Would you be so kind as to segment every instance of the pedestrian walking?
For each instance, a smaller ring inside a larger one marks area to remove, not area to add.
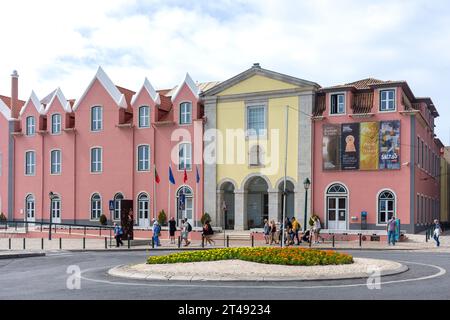
[[[320,240],[321,238],[323,243],[323,238],[320,236],[321,224],[320,218],[316,215],[314,215],[313,220],[314,218],[313,227],[313,233],[315,237],[315,243],[318,244],[320,243]]]
[[[267,219],[264,219],[264,237],[267,245],[268,244],[269,244],[271,236],[271,227]]]
[[[387,225],[388,241],[388,245],[392,245],[391,244],[395,246],[395,239],[396,223],[396,219],[394,215],[392,215],[392,216],[388,221]]]
[[[278,237],[276,224],[274,220],[272,220],[270,224],[270,231],[271,235],[270,240],[270,245],[274,244],[272,243],[278,244]]]
[[[121,226],[117,225],[117,223],[114,223],[114,236],[116,240],[116,247],[120,247],[121,244],[123,247],[122,236],[123,234],[123,230]]]
[[[177,229],[176,226],[176,222],[174,217],[172,217],[169,221],[169,232],[170,242],[171,244],[175,244],[175,234]]]
[[[212,238],[214,232],[211,225],[210,226],[210,221],[206,221],[203,227],[203,233],[202,235],[205,241],[211,245],[215,245],[215,241]]]
[[[192,227],[188,221],[186,220],[188,219],[182,219],[181,221],[182,227],[181,234],[181,238],[182,242],[184,239],[185,243],[185,247],[189,245],[191,243],[188,239],[189,235],[189,232],[192,231]]]
[[[301,226],[297,219],[296,220],[294,216],[292,219],[292,229],[293,235],[292,240],[293,242],[295,238],[297,240],[297,244],[298,246],[301,242],[301,240],[299,238],[299,233],[301,229]]]
[[[153,219],[153,224],[152,229],[153,233],[153,237],[152,237],[154,245],[158,247],[161,246],[159,236],[160,238],[161,227],[156,219]]]
[[[439,238],[442,233],[442,229],[438,220],[439,219],[435,219],[434,221],[435,225],[434,234],[433,233],[433,238],[436,242],[437,247],[441,246],[440,245],[440,243]]]
[[[288,245],[292,244],[291,243],[292,223],[291,222],[289,218],[290,217],[286,217],[284,223],[284,244],[288,246]]]

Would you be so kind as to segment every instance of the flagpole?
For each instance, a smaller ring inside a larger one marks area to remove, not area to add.
[[[157,219],[157,205],[156,198],[157,200],[156,193],[156,163],[154,166],[154,171],[153,188],[153,195],[154,215],[154,219]]]
[[[196,174],[196,180],[195,197],[195,216],[196,222],[195,220],[195,224],[196,226],[199,220],[198,217],[198,199],[197,194],[198,190],[197,173]]]

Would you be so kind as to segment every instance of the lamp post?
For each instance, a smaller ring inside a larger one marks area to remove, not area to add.
[[[309,187],[310,189],[311,182],[308,177],[304,180],[305,196],[305,200],[304,217],[304,232],[306,232],[307,218],[307,210],[308,192]]]
[[[54,193],[51,191],[49,192],[50,204],[50,212],[49,229],[49,240],[52,240],[51,229],[52,231],[52,206],[53,200],[55,197]]]

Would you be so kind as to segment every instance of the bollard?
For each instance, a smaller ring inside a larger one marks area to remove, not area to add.
[[[84,228],[84,235],[86,235],[86,225]]]
[[[59,238],[59,249],[62,250],[62,238]]]
[[[309,246],[311,249],[312,245],[312,232],[310,233],[309,242]]]
[[[44,240],[45,239],[41,238],[41,250],[44,250]]]
[[[151,245],[153,249],[155,246],[154,239],[152,236],[151,241]]]
[[[87,249],[86,248],[86,241],[84,240],[86,240],[84,236],[83,238],[83,250]]]
[[[100,226],[99,231],[99,236],[101,237],[102,234],[101,233],[102,228]]]
[[[109,248],[107,246],[107,237],[104,238],[105,242],[105,249]]]
[[[204,241],[205,243],[205,238],[203,235],[202,238],[201,245],[203,249],[205,245]]]
[[[130,238],[128,238],[128,249],[132,248],[131,247]]]
[[[26,250],[26,238],[23,238],[23,250]]]
[[[252,233],[251,238],[252,247],[254,247],[254,236]]]
[[[178,239],[178,248],[181,248],[181,236],[179,236]]]
[[[40,225],[40,230],[41,234],[43,230],[43,225],[41,223]]]
[[[71,226],[69,226],[69,235],[71,235]]]
[[[332,246],[334,249],[335,245],[335,236],[333,233],[332,238]]]
[[[360,232],[359,237],[359,246],[362,247],[362,235]]]
[[[12,242],[10,237],[9,239],[9,250],[11,250],[12,245],[11,241]]]
[[[426,242],[428,242],[428,229],[425,234]]]
[[[17,221],[15,224],[15,231],[17,231]]]
[[[229,235],[227,235],[227,236],[226,240],[227,238],[226,242],[226,246],[228,249],[229,245]]]

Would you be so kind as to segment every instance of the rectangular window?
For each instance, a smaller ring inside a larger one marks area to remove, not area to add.
[[[36,129],[35,122],[35,118],[32,116],[26,118],[26,134],[27,136],[31,136],[35,135]]]
[[[93,173],[97,173],[102,172],[102,149],[100,148],[92,148],[91,151],[91,172]]]
[[[331,95],[331,108],[330,112],[332,115],[339,114],[345,114],[345,95],[343,94],[333,94],[335,95]]]
[[[417,153],[417,157],[416,162],[420,168],[420,139],[421,138],[417,137],[417,143],[416,147]]]
[[[102,107],[96,106],[91,109],[91,131],[101,131],[102,129]]]
[[[191,144],[189,143],[183,143],[185,144],[180,144],[179,149],[179,169],[180,171],[185,169],[187,170],[191,170],[192,166],[192,151]]]
[[[149,128],[150,126],[150,108],[147,106],[143,106],[139,108],[139,128]]]
[[[191,124],[192,122],[192,105],[190,102],[180,103],[180,124]]]
[[[421,141],[421,167],[423,170],[424,166],[424,143],[422,139]]]
[[[25,174],[28,175],[34,175],[35,173],[36,160],[35,153],[34,151],[27,151],[25,157],[26,161],[25,166]]]
[[[61,172],[61,151],[59,150],[54,150],[52,151],[51,152],[51,174],[60,174]]]
[[[249,106],[247,109],[247,136],[262,136],[266,135],[266,110],[265,106]]]
[[[381,91],[380,92],[380,111],[393,111],[396,109],[395,102],[395,90],[383,90]]]
[[[51,130],[52,134],[59,134],[61,131],[61,115],[59,114],[55,114],[53,115],[52,116],[52,128]]]
[[[148,145],[143,145],[138,147],[138,171],[142,172],[143,171],[149,171],[150,169],[150,149]]]

